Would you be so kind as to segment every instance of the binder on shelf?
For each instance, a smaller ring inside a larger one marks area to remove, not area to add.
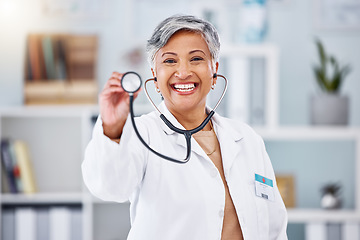
[[[49,208],[47,207],[41,207],[36,210],[36,230],[37,240],[48,240],[50,235],[49,228]]]
[[[6,240],[15,240],[15,216],[14,209],[12,208],[5,208],[2,210],[1,219],[1,239]]]
[[[71,238],[71,225],[70,227],[71,219],[71,213],[69,208],[67,207],[51,207],[49,211],[50,234],[50,236],[49,240],[70,240]]]
[[[342,224],[341,231],[341,239],[344,240],[360,239],[360,223],[355,221],[350,221]]]
[[[341,236],[341,224],[339,223],[328,223],[327,226],[327,240],[337,240],[342,239]]]
[[[307,240],[326,240],[327,234],[327,232],[326,223],[320,222],[315,222],[313,223],[309,223],[306,225],[305,232],[305,236]]]
[[[20,140],[17,140],[13,142],[15,153],[20,172],[20,176],[24,193],[27,194],[35,193],[37,191],[36,187],[35,178],[33,170],[32,162],[31,162],[29,150],[27,145],[24,141]]]
[[[82,210],[79,206],[78,208],[71,208],[71,225],[70,223],[71,229],[71,240],[75,240],[82,239],[82,231],[83,227],[82,220]]]
[[[17,207],[15,210],[15,232],[16,240],[36,240],[36,210],[30,207]]]
[[[11,193],[17,193],[18,191],[15,176],[13,170],[14,169],[13,162],[14,162],[11,155],[10,148],[10,141],[7,139],[2,139],[1,142],[1,152],[2,166],[6,174],[6,181],[8,184],[9,189]]]

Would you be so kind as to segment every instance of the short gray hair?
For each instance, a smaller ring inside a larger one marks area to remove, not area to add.
[[[150,39],[148,40],[146,49],[148,54],[148,59],[151,66],[154,67],[155,57],[156,53],[166,44],[173,34],[181,30],[184,30],[192,32],[200,33],[203,37],[207,44],[211,55],[213,67],[218,60],[220,48],[220,42],[219,37],[217,31],[214,26],[210,23],[204,20],[195,17],[190,15],[175,15],[166,19],[159,24],[155,29]]]

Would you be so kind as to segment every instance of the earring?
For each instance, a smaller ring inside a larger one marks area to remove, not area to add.
[[[155,88],[156,92],[159,93],[160,93],[160,89],[159,88]]]
[[[215,82],[211,87],[212,90],[214,90],[216,85]]]

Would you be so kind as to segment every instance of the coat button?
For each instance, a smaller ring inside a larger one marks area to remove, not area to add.
[[[210,172],[210,176],[214,178],[216,177],[218,173],[217,169],[212,169]]]
[[[224,210],[220,210],[219,212],[219,216],[222,218],[224,215]]]

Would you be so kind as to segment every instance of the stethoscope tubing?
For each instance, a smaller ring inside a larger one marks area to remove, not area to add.
[[[133,102],[134,98],[133,94],[129,94],[130,102],[130,109],[131,121],[135,132],[138,138],[145,147],[153,153],[158,156],[164,159],[177,163],[183,164],[188,162],[190,158],[191,154],[191,136],[190,132],[185,130],[179,129],[174,126],[177,129],[185,132],[182,134],[184,135],[186,140],[187,150],[186,156],[184,160],[180,160],[169,157],[158,152],[153,149],[144,141],[139,132],[135,123],[135,118],[133,108]],[[160,117],[165,123],[169,123],[173,126],[170,121],[167,120],[165,116],[161,113]]]
[[[223,92],[214,108],[210,112],[200,125],[194,129],[188,130],[181,129],[173,125],[156,106],[149,95],[147,90],[146,85],[149,81],[155,81],[155,79],[148,79],[144,84],[145,92],[150,102],[156,110],[160,113],[160,117],[165,124],[172,130],[180,134],[184,135],[186,140],[187,150],[185,159],[181,160],[170,157],[162,154],[158,152],[153,149],[144,141],[139,132],[136,125],[135,120],[133,105],[134,98],[133,93],[129,93],[131,121],[135,132],[138,138],[145,147],[153,153],[158,156],[164,159],[177,163],[183,164],[188,162],[190,158],[191,154],[191,136],[197,132],[201,131],[208,123],[211,119],[214,114],[216,109],[219,105],[223,98],[226,92],[228,83],[227,79],[222,75],[216,75],[221,77],[225,80],[225,84]]]

